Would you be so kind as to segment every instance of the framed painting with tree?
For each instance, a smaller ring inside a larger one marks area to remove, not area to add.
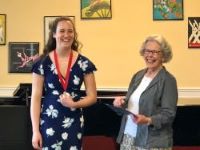
[[[111,0],[81,0],[81,19],[110,19],[112,18],[111,5]]]

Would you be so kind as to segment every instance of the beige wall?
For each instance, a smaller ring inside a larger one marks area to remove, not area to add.
[[[139,69],[145,66],[143,61],[138,51],[142,42],[147,35],[154,33],[159,33],[164,35],[171,44],[174,52],[174,59],[165,67],[176,76],[179,88],[200,88],[200,73],[199,69],[200,63],[200,49],[188,49],[187,44],[187,25],[188,17],[199,17],[200,13],[199,4],[200,6],[200,0],[184,0],[184,20],[180,21],[153,21],[152,16],[152,0],[112,0],[112,20],[80,20],[80,0],[42,0],[38,1],[34,0],[0,0],[0,14],[7,14],[7,44],[4,46],[0,46],[0,87],[16,87],[21,82],[31,82],[31,74],[22,74],[8,73],[8,42],[40,42],[40,52],[42,52],[44,35],[43,26],[43,17],[48,16],[67,15],[76,17],[75,19],[77,28],[79,35],[79,39],[84,45],[82,53],[89,57],[96,65],[98,69],[96,73],[97,87],[100,88],[107,88],[112,87],[125,88],[128,86],[131,76]]]

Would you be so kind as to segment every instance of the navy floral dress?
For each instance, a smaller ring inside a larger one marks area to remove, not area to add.
[[[80,150],[81,148],[82,137],[84,124],[84,120],[82,114],[81,109],[71,109],[62,105],[60,101],[59,97],[64,91],[58,77],[57,71],[55,66],[52,62],[49,56],[46,57],[36,62],[33,66],[32,71],[37,74],[44,76],[44,97],[42,100],[41,108],[40,129],[43,139],[43,146],[42,150]],[[80,89],[84,79],[84,75],[89,73],[93,73],[96,69],[95,65],[87,58],[83,55],[79,54],[77,59],[75,63],[71,68],[70,73],[67,90],[66,90],[72,97],[75,101],[80,99],[81,97]]]

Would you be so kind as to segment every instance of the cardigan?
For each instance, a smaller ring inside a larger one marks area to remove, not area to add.
[[[152,121],[151,125],[142,124],[138,124],[136,137],[135,138],[135,146],[146,148],[167,148],[173,146],[173,132],[172,125],[176,114],[178,95],[177,85],[175,77],[171,74],[163,67],[154,78],[141,95],[139,101],[139,114],[142,114],[148,117],[151,117]],[[134,90],[138,87],[147,70],[147,68],[137,72],[133,77],[129,85],[128,91],[126,95],[125,101],[124,108],[127,108],[129,99]],[[123,138],[127,115],[125,113],[122,118],[119,134],[117,138],[117,142],[121,144]]]

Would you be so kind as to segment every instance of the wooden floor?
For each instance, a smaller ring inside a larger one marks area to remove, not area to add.
[[[119,146],[115,141],[113,138],[102,136],[87,136],[83,138],[83,150],[119,150]],[[172,148],[174,149],[172,150],[200,150],[200,146],[176,146]]]
[[[176,146],[172,149],[175,150],[200,150],[200,146]]]
[[[119,150],[119,146],[115,141],[113,138],[102,136],[85,136],[83,139],[83,150]]]

